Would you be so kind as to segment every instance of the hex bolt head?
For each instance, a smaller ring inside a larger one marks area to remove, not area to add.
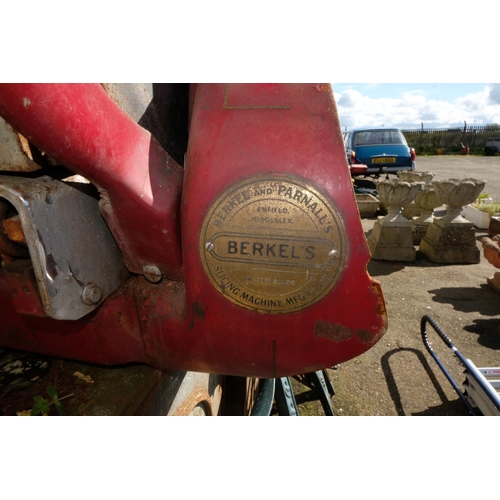
[[[93,283],[88,283],[84,288],[82,292],[82,296],[81,297],[83,302],[87,305],[94,305],[100,302],[103,296],[102,291],[100,287]]]
[[[151,283],[158,283],[161,281],[162,277],[162,273],[160,269],[156,266],[152,265],[146,265],[143,269],[144,276],[147,281]]]

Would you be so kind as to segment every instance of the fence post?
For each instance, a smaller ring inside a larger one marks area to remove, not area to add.
[[[461,152],[463,156],[464,155],[468,154],[468,146],[466,138],[467,126],[466,121],[464,121],[464,127],[463,131],[461,145],[462,143],[462,148]]]

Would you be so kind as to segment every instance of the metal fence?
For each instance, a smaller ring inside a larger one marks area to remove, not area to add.
[[[465,146],[471,154],[483,154],[486,141],[488,137],[500,137],[500,125],[476,126],[468,126],[465,122],[462,128],[433,129],[419,128],[421,129],[402,130],[409,146],[416,149],[417,154],[460,154]]]

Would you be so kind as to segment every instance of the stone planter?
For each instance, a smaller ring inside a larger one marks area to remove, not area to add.
[[[388,212],[386,216],[378,218],[368,239],[368,244],[372,259],[379,260],[412,261],[416,259],[416,252],[413,243],[411,223],[401,215],[402,207],[412,202],[425,183],[405,182],[397,180],[380,180],[376,182],[380,200],[387,208]]]
[[[393,225],[397,224],[407,226],[410,222],[401,215],[402,208],[412,202],[418,193],[422,188],[425,183],[419,182],[406,182],[398,180],[378,180],[376,182],[380,203],[387,208],[387,215],[379,219],[383,225]]]
[[[429,172],[407,171],[402,171],[397,173],[398,178],[402,181],[411,182],[425,182],[423,183],[428,184],[431,182],[435,175],[433,172]]]
[[[398,177],[401,181],[410,182],[422,182],[427,185],[431,182],[435,175],[433,172],[404,171],[396,173]],[[415,217],[420,217],[422,214],[422,209],[415,200],[414,202],[404,206],[402,211],[402,215],[407,219],[411,221]]]
[[[370,217],[374,216],[376,212],[379,208],[380,203],[378,199],[374,196],[370,194],[355,194],[357,205],[360,213],[360,217]]]
[[[428,185],[424,185],[422,190],[417,195],[414,202],[421,210],[422,214],[417,218],[413,219],[411,223],[413,235],[413,244],[419,246],[421,241],[425,236],[429,226],[434,220],[434,209],[441,206],[442,203],[434,187]]]
[[[434,262],[459,264],[480,263],[480,253],[476,243],[474,225],[461,215],[462,207],[475,201],[485,185],[485,181],[473,179],[451,179],[442,181],[434,181],[430,184],[435,188],[439,198],[446,205],[447,211],[444,217],[434,219],[429,226],[425,236],[421,241],[419,249],[428,259]]]
[[[452,179],[440,181],[434,181],[431,183],[435,188],[439,197],[447,207],[447,212],[445,216],[440,219],[444,223],[459,223],[468,222],[461,216],[462,208],[467,205],[473,203],[484,188],[486,182],[484,181],[469,178],[467,179]]]

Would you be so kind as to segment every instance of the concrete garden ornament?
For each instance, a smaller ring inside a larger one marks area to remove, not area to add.
[[[372,258],[378,260],[413,261],[416,257],[416,252],[413,243],[411,222],[401,215],[403,206],[410,204],[425,184],[422,182],[406,182],[398,180],[378,180],[376,184],[381,203],[389,208],[387,215],[378,219],[375,224],[371,236],[367,239]]]
[[[425,184],[429,184],[436,174],[429,172],[406,171],[402,171],[397,174],[399,179],[402,181],[411,182],[424,182]]]
[[[421,215],[411,221],[411,223],[413,234],[413,241],[414,245],[420,245],[420,241],[425,235],[429,226],[434,221],[434,209],[441,206],[443,204],[437,193],[436,189],[432,186],[426,184],[416,196],[414,202],[421,210]]]
[[[447,206],[447,214],[440,220],[444,223],[457,224],[461,224],[468,221],[461,216],[462,207],[474,202],[483,189],[486,183],[485,181],[468,178],[469,179],[454,179],[435,181],[431,183],[434,187],[443,203]]]
[[[397,173],[399,180],[407,182],[422,182],[426,185],[428,185],[434,177],[436,175],[434,173],[426,171],[427,172],[407,171],[402,171]],[[422,208],[418,204],[417,199],[414,201],[407,205],[403,207],[402,215],[406,218],[411,221],[414,217],[418,217],[422,215]]]
[[[476,243],[474,225],[461,216],[462,207],[474,201],[484,188],[485,181],[467,178],[469,179],[454,179],[435,181],[431,183],[442,203],[446,205],[447,210],[445,216],[433,220],[420,244],[419,250],[431,261],[441,263],[478,263],[480,259],[480,253]]]
[[[376,181],[377,189],[380,200],[384,205],[388,207],[388,214],[380,219],[385,226],[389,223],[394,223],[407,221],[401,216],[402,207],[412,202],[423,186],[423,183],[419,182],[406,182],[394,179],[392,180],[380,180]]]

